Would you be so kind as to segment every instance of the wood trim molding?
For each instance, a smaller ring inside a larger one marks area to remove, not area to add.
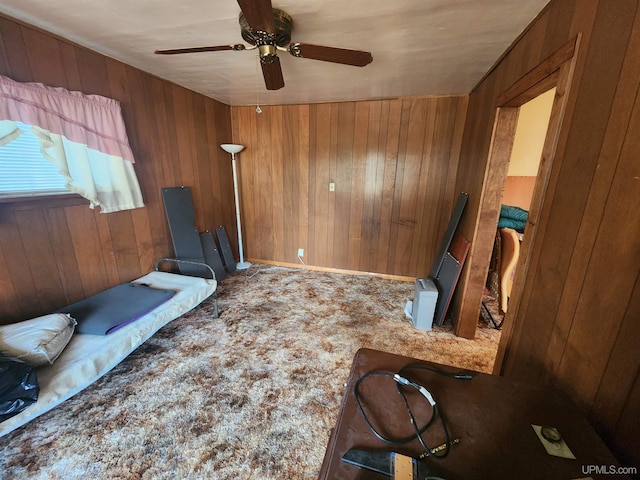
[[[366,272],[344,269],[297,264],[259,259],[252,259],[246,259],[253,263],[267,264],[285,268],[289,268],[314,271],[343,274],[357,276],[366,276],[404,282],[415,282],[416,278],[412,277],[395,275],[377,273],[373,272]]]
[[[579,39],[578,35],[563,45],[563,46],[531,70],[515,83],[501,94],[497,99],[497,104],[499,108],[508,107],[518,107],[548,90],[558,83],[558,72],[565,63],[573,58]]]
[[[65,193],[63,194],[37,195],[6,197],[0,197],[0,209],[5,210],[22,210],[34,208],[47,208],[62,207],[85,204],[89,206],[89,201],[78,194],[72,193]]]

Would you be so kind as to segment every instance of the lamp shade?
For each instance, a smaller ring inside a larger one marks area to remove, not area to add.
[[[233,144],[221,144],[220,147],[228,153],[233,154],[238,153],[244,149],[245,148],[243,145]]]

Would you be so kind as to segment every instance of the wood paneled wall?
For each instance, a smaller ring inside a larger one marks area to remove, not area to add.
[[[304,260],[308,265],[412,277],[425,275],[428,271],[450,216],[452,206],[459,192],[455,189],[460,147],[467,106],[467,96],[266,107],[258,115],[253,107],[232,107],[234,141],[248,146],[239,156],[244,234],[247,257],[289,263],[298,263],[297,248],[305,248]],[[329,190],[329,183],[335,184],[335,192]]]
[[[503,374],[528,381],[553,383],[571,395],[626,465],[640,465],[640,356],[636,353],[640,338],[640,171],[640,97],[640,9],[638,0],[552,0],[544,11],[471,95],[457,188],[470,192],[469,210],[475,215],[466,216],[461,227],[471,240],[496,110],[496,98],[526,73],[572,38],[581,35],[573,80],[548,187],[542,207],[521,303],[515,318],[505,326],[501,348],[505,355]]]
[[[543,205],[522,301],[517,317],[504,328],[504,374],[532,381],[548,381],[561,387],[576,400],[624,463],[640,465],[640,358],[635,351],[640,339],[640,195],[639,183],[640,119],[640,13],[637,0],[553,0],[469,97],[411,99],[264,108],[259,116],[252,107],[230,108],[115,61],[0,17],[0,73],[20,81],[36,81],[116,98],[122,105],[147,208],[101,216],[76,200],[0,204],[0,319],[4,322],[36,315],[149,271],[155,259],[172,252],[160,195],[161,186],[192,185],[198,226],[202,230],[225,224],[235,239],[230,161],[217,144],[232,140],[248,147],[239,155],[247,257],[297,264],[296,249],[305,248],[305,261],[312,265],[411,276],[423,275],[429,265],[459,191],[471,194],[460,230],[472,242],[498,95],[568,41],[581,33],[578,59],[549,187]],[[329,192],[328,183],[335,182],[336,192]]]
[[[124,212],[101,214],[88,209],[88,202],[76,196],[62,200],[52,199],[0,204],[0,324],[42,314],[121,282],[128,281],[151,271],[157,259],[173,253],[160,192],[162,187],[187,186],[191,188],[196,214],[196,224],[201,231],[225,224],[232,242],[235,237],[231,165],[228,156],[218,145],[231,140],[231,121],[229,107],[201,95],[161,80],[121,63],[0,16],[0,74],[22,82],[38,82],[113,98],[120,101],[129,138],[136,160],[135,169],[141,186],[146,207]]]

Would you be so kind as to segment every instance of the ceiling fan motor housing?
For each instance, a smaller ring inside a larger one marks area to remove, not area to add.
[[[252,29],[249,25],[242,11],[239,16],[239,21],[241,28],[241,34],[243,39],[248,43],[255,46],[268,45],[281,47],[285,47],[291,42],[291,33],[293,26],[293,21],[290,15],[279,9],[273,8],[273,15],[275,27],[275,34],[270,34],[265,32]]]

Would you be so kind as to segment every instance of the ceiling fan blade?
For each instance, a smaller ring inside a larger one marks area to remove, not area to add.
[[[324,61],[342,64],[362,67],[367,65],[372,62],[372,54],[369,52],[331,47],[302,43],[291,43],[289,46],[289,52],[294,56],[304,58]]]
[[[262,31],[271,34],[275,34],[275,26],[272,7],[271,0],[237,0],[240,7],[250,27],[255,31]]]
[[[245,50],[246,47],[242,44],[237,44],[233,45],[224,45],[214,46],[198,47],[175,49],[161,50],[157,50],[153,53],[157,54],[168,55],[190,53],[207,52],[216,51],[233,50],[238,51]]]
[[[284,87],[284,81],[279,58],[276,56],[272,56],[268,62],[261,61],[261,65],[264,79],[267,90],[277,90]]]

